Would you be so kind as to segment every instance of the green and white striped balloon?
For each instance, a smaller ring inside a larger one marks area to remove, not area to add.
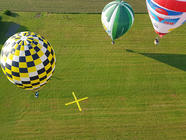
[[[101,18],[103,26],[105,30],[111,38],[113,41],[118,38],[124,34],[130,29],[133,24],[134,20],[134,13],[132,7],[127,3],[121,0],[117,0],[112,2],[111,2],[105,6],[102,12],[102,14]]]

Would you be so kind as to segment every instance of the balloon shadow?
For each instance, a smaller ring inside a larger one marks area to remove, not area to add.
[[[0,45],[3,45],[8,38],[18,32],[24,31],[28,29],[26,27],[13,22],[4,22],[0,21]]]
[[[147,57],[157,60],[161,62],[169,65],[170,66],[177,68],[181,70],[186,71],[186,54],[174,54],[158,53],[143,53],[137,52],[129,49],[125,50],[128,52],[140,54]]]

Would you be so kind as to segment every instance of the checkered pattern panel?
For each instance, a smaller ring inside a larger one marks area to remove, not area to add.
[[[9,80],[18,87],[28,90],[38,90],[45,85],[52,75],[54,71],[55,67],[56,59],[54,51],[52,47],[48,41],[38,34],[31,32],[20,32],[10,37],[5,43],[2,49],[0,58],[2,70]]]

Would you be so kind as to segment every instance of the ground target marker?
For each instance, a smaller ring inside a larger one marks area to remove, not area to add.
[[[66,106],[74,103],[78,103],[77,104],[79,111],[83,111],[82,110],[79,103],[81,101],[88,99],[88,97],[83,98],[79,99],[76,98],[78,97],[76,97],[74,92],[72,92],[73,98],[74,96],[75,101],[70,102],[65,104]]]

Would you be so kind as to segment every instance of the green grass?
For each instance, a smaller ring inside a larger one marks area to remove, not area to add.
[[[39,11],[48,12],[67,13],[101,13],[102,10],[107,3],[111,2],[111,0],[30,0],[32,1],[26,0],[1,0],[0,3],[0,9],[4,10],[7,9],[17,11],[34,11],[41,12]],[[136,12],[146,12],[145,0],[125,0],[130,4],[131,4],[135,11]]]
[[[52,14],[42,13],[41,17],[37,18],[37,13],[26,13],[20,12],[17,17],[10,17],[3,15],[2,28],[4,32],[0,32],[1,39],[6,39],[3,35],[8,29],[9,23],[16,23],[21,25],[19,31],[28,30],[36,32],[48,39],[55,49],[57,60],[55,73],[50,81],[40,92],[40,96],[37,100],[32,93],[15,87],[6,78],[0,70],[0,140],[47,140],[125,140],[186,140],[186,93],[186,67],[186,49],[185,47],[186,29],[185,25],[165,36],[161,41],[158,47],[153,47],[153,40],[156,36],[154,32],[148,15],[144,14],[136,14],[135,18],[135,22],[131,30],[121,38],[117,40],[115,45],[111,45],[111,40],[104,31],[102,27],[99,14]],[[73,100],[72,91],[80,98],[88,96],[88,100],[80,102],[83,111],[79,112],[75,104],[67,106],[64,104]]]

